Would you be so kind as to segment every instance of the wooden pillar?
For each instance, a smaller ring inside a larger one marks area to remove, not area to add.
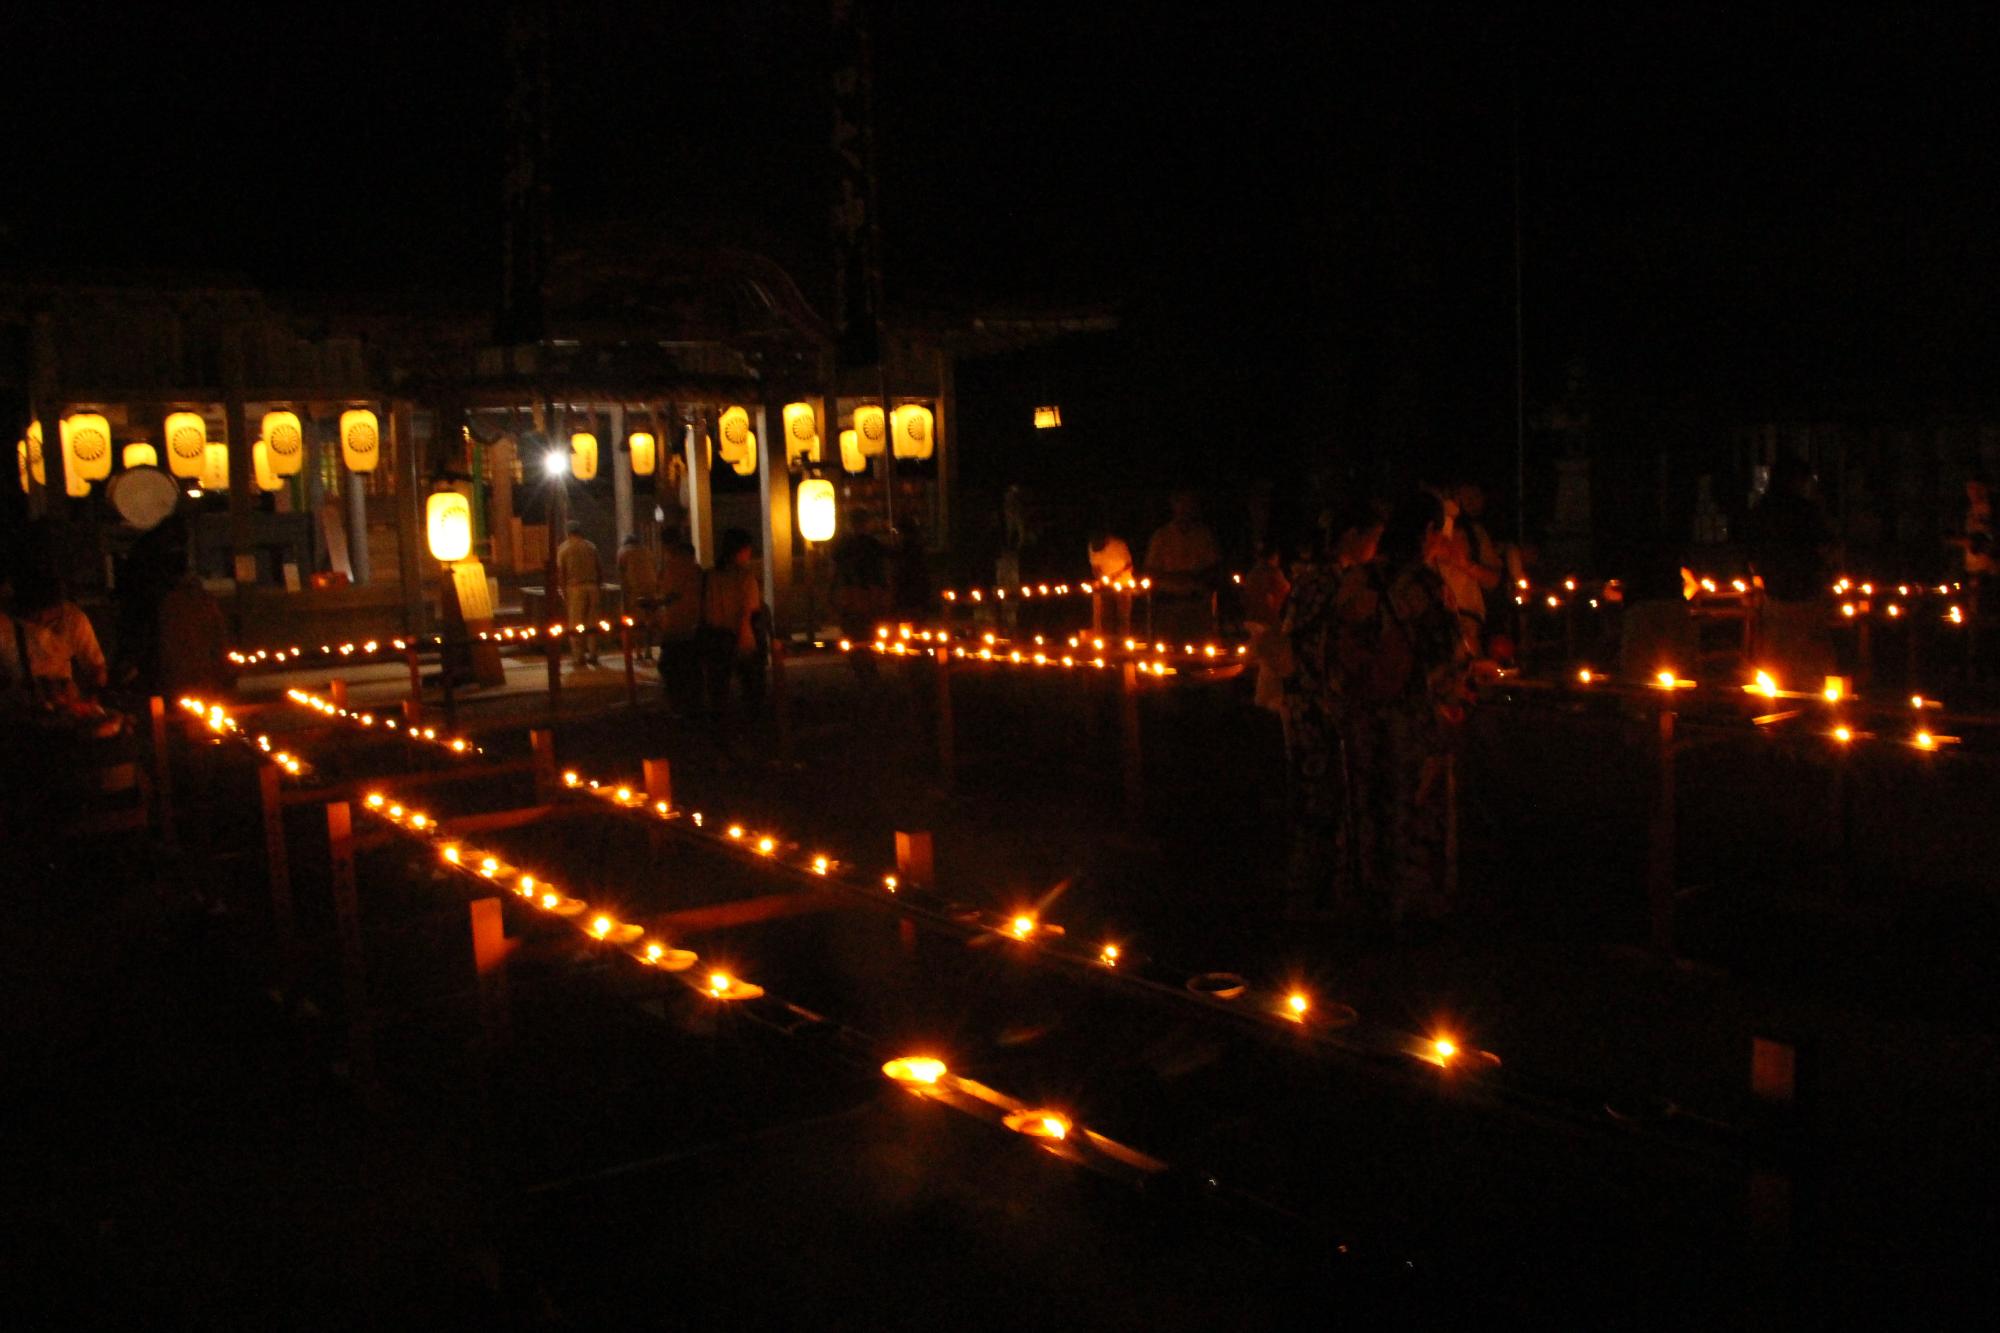
[[[258,575],[254,534],[257,497],[253,468],[253,447],[241,382],[240,330],[226,333],[221,361],[225,385],[225,434],[227,438],[229,491],[228,508],[232,576],[239,587],[256,584]]]
[[[940,347],[936,354],[937,378],[933,432],[936,467],[937,502],[935,531],[930,536],[932,549],[949,550],[951,501],[957,468],[955,454],[955,360],[951,353]]]
[[[787,460],[788,443],[782,426],[774,433],[769,428],[770,413],[761,399],[755,411],[755,427],[759,444],[759,483],[762,530],[764,593],[774,639],[790,631],[794,611],[794,532],[792,488]]]
[[[421,635],[429,632],[427,601],[418,557],[424,548],[421,510],[425,497],[419,492],[423,461],[415,434],[413,409],[408,401],[399,401],[391,409],[396,477],[396,515],[398,535],[398,577],[402,592],[406,632]]]
[[[343,461],[340,465],[347,496],[347,545],[349,566],[354,585],[366,585],[372,581],[372,567],[368,540],[367,475],[346,470]],[[340,450],[337,441],[334,448]]]
[[[336,708],[347,708],[349,700],[348,683],[345,679],[336,677],[329,680],[328,687],[329,699]]]
[[[488,521],[491,560],[497,569],[510,572],[518,569],[520,555],[515,543],[513,491],[515,462],[519,447],[513,436],[502,437],[485,452],[488,464]]]
[[[356,886],[351,806],[345,801],[328,803],[325,808],[329,838],[332,893],[339,945],[343,998],[348,1030],[350,1072],[365,1104],[372,1107],[379,1101],[375,1080],[373,1043],[367,992],[365,960]]]
[[[688,514],[689,536],[698,564],[704,568],[713,568],[716,551],[716,541],[708,465],[708,408],[696,406],[692,409],[690,422],[684,428],[684,449],[688,482]]]
[[[609,451],[611,456],[614,491],[615,550],[621,549],[625,538],[635,532],[634,517],[634,481],[626,429],[625,410],[622,403],[615,403],[609,408]],[[629,598],[625,604],[628,611],[633,608]]]

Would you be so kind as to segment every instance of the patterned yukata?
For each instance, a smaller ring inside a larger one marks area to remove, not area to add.
[[[1394,922],[1438,919],[1447,912],[1448,782],[1451,721],[1467,698],[1468,657],[1451,593],[1435,571],[1419,563],[1393,574],[1380,561],[1347,571],[1334,595],[1332,615],[1337,628],[1335,718],[1345,749],[1345,833],[1350,902],[1368,915]]]
[[[1351,906],[1345,851],[1346,792],[1337,711],[1337,625],[1334,606],[1341,576],[1338,566],[1327,564],[1300,568],[1296,573],[1279,628],[1289,647],[1290,667],[1282,679],[1290,827],[1287,869],[1287,906],[1294,913],[1315,913]]]

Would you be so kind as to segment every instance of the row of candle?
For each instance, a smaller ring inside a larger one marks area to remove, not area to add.
[[[827,879],[832,884],[859,893],[896,895],[909,889],[894,872],[872,875],[851,872],[827,853],[803,850],[797,841],[735,821],[713,818],[698,810],[684,810],[670,802],[651,798],[632,785],[602,782],[571,769],[562,773],[564,788],[603,801],[619,811],[667,822],[685,821],[682,829],[732,851]],[[1120,943],[1104,940],[1094,947],[1071,945],[1066,928],[1025,907],[998,913],[956,902],[946,902],[943,907],[952,920],[1045,952],[1075,964],[1116,970],[1129,962]],[[1282,990],[1253,988],[1239,980],[1237,987],[1219,992],[1227,1001],[1249,995],[1251,1005],[1274,1018],[1311,1028],[1321,1014],[1310,991],[1295,985]],[[1440,1067],[1452,1067],[1461,1051],[1456,1038],[1442,1033],[1426,1036],[1397,1033],[1385,1038],[1388,1045]],[[1498,1064],[1490,1053],[1480,1052],[1482,1059]],[[1342,1005],[1331,1012],[1352,1015]]]
[[[485,750],[468,738],[441,733],[436,728],[409,723],[399,724],[395,716],[384,714],[379,717],[370,711],[351,709],[303,688],[294,688],[287,691],[286,697],[293,702],[331,719],[349,722],[358,728],[369,729],[379,725],[385,731],[398,734],[413,743],[434,745],[453,754],[462,756],[483,754]]]
[[[238,667],[280,666],[310,657],[316,660],[351,659],[360,660],[443,646],[446,640],[441,634],[358,640],[312,647],[295,644],[285,648],[228,651],[227,660]],[[616,619],[601,619],[595,622],[555,623],[544,625],[512,626],[478,631],[471,637],[474,641],[500,643],[525,643],[544,637],[559,638],[565,634],[608,633],[638,624],[632,616],[621,616]]]
[[[763,987],[726,970],[713,968],[695,977],[699,954],[673,946],[639,924],[623,920],[557,888],[553,882],[445,833],[436,817],[383,791],[371,791],[364,796],[361,808],[394,829],[434,849],[441,865],[477,882],[503,887],[530,909],[571,926],[593,943],[614,947],[643,968],[675,975],[705,999],[722,1003],[754,1000],[766,995]],[[1167,1165],[1079,1126],[1068,1112],[1055,1107],[1034,1106],[948,1071],[942,1059],[920,1053],[888,1060],[880,1068],[893,1083],[927,1097],[954,1092],[996,1109],[1005,1128],[1058,1150],[1078,1139],[1122,1163],[1156,1173]],[[252,741],[221,704],[188,697],[180,705],[218,737]],[[295,778],[306,770],[303,761],[283,751],[272,752],[269,736],[259,734],[253,743]],[[822,855],[811,862],[816,873],[829,874],[834,864]],[[755,842],[761,854],[771,855],[775,842],[766,835]],[[1290,1003],[1301,1019],[1307,1006],[1296,993]],[[748,835],[733,824],[725,836],[739,841]],[[1446,1062],[1455,1051],[1447,1039],[1440,1044]],[[620,802],[633,799],[628,789],[617,789]],[[1105,946],[1109,961],[1115,965],[1117,948]],[[888,876],[884,887],[895,892],[895,877]],[[568,785],[582,785],[573,773]]]

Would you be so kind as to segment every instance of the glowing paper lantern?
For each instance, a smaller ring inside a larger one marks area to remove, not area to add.
[[[170,414],[166,417],[164,435],[169,470],[173,476],[185,479],[198,479],[202,476],[206,433],[206,424],[199,414],[184,411]]]
[[[630,435],[628,445],[633,473],[638,476],[649,476],[655,473],[657,462],[657,447],[655,437],[648,432],[635,432]]]
[[[839,447],[842,466],[848,473],[862,473],[868,469],[868,460],[860,451],[857,431],[849,429],[839,432]]]
[[[357,473],[371,473],[377,468],[380,455],[380,431],[377,416],[372,410],[363,408],[344,411],[339,418],[339,431],[343,460],[350,471]]]
[[[808,542],[825,542],[832,538],[836,529],[837,503],[834,485],[829,479],[812,478],[800,482],[797,495],[797,509],[800,533]]]
[[[148,442],[140,441],[127,444],[122,450],[122,465],[126,469],[157,466],[157,453],[154,446]]]
[[[254,442],[252,449],[253,476],[256,487],[261,491],[274,492],[282,488],[285,480],[274,471],[272,456],[268,441],[260,439]]]
[[[795,402],[783,406],[783,419],[786,441],[787,464],[803,459],[816,463],[821,460],[821,445],[815,412],[809,403]]]
[[[40,421],[31,421],[28,426],[25,441],[26,455],[30,476],[35,484],[46,485],[46,463],[43,445],[43,436]]]
[[[725,409],[718,418],[719,452],[723,460],[741,469],[741,460],[747,456],[754,460],[754,440],[750,431],[748,413],[742,406],[732,406]]]
[[[204,489],[226,491],[230,488],[228,445],[224,442],[205,442],[203,453],[203,464],[199,481]]]
[[[296,413],[289,411],[271,411],[264,415],[262,424],[263,438],[268,446],[271,470],[277,477],[289,477],[300,472],[303,465],[303,438],[300,420]]]
[[[746,445],[739,457],[731,461],[732,469],[740,476],[748,476],[755,475],[758,469],[757,441],[754,432],[746,432]]]
[[[855,409],[854,426],[857,436],[859,451],[863,457],[870,458],[882,455],[887,447],[887,426],[883,409],[878,406],[862,406]]]
[[[1050,429],[1059,428],[1062,424],[1059,406],[1053,405],[1045,405],[1035,407],[1033,414],[1033,424],[1036,429]]]
[[[598,468],[598,442],[596,436],[589,432],[577,432],[572,434],[570,441],[570,465],[572,474],[578,481],[590,481],[596,477]]]
[[[81,413],[62,418],[60,425],[66,472],[73,471],[85,482],[101,481],[109,477],[112,469],[112,439],[109,423],[103,415],[94,413]]]
[[[933,432],[934,418],[930,409],[919,405],[908,404],[895,408],[891,417],[893,453],[898,460],[924,461],[932,456],[934,444]]]
[[[24,494],[30,492],[31,486],[31,480],[27,440],[23,439],[17,442],[17,457],[20,487]]]
[[[426,508],[426,521],[429,549],[434,557],[447,564],[463,560],[470,554],[472,542],[472,514],[468,498],[458,491],[441,491],[428,496]]]

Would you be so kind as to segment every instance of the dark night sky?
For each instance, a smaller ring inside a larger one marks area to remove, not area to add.
[[[1490,7],[1172,8],[1018,2],[877,5],[884,205],[891,293],[1117,301],[1127,313],[1130,377],[1189,393],[1271,402],[1337,434],[1476,448],[1511,438],[1510,90],[1519,47],[1531,392],[1542,397],[1579,356],[1601,401],[1645,413],[1871,410],[1985,403],[2000,348],[1993,312],[1992,26],[1974,6],[1929,6],[1919,15],[1735,6]],[[501,38],[490,9],[360,3],[231,11],[226,21],[158,6],[95,19],[68,5],[11,11],[0,266],[159,265],[230,269],[272,286],[446,287],[484,297],[496,287]],[[551,45],[559,244],[586,243],[602,219],[742,240],[808,272],[825,254],[822,168],[828,111],[815,40],[824,6],[804,0],[636,5],[560,0]]]

